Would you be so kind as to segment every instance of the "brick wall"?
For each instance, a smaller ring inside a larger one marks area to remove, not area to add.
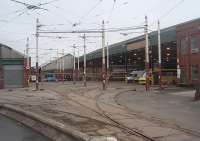
[[[185,72],[184,77],[185,75],[185,81],[187,85],[193,85],[197,83],[200,81],[200,61],[199,63],[200,57],[200,20],[195,20],[197,21],[190,22],[177,26],[177,56],[179,60],[179,64],[181,69],[181,73]],[[192,53],[191,50],[191,37],[193,36],[197,37],[197,42],[199,49],[199,51],[195,53]],[[191,75],[191,66],[193,65],[197,65],[199,66],[198,69],[199,74],[197,80],[192,80]],[[181,50],[181,42],[184,38],[185,39],[186,51],[187,52],[183,54]],[[179,78],[177,82],[182,83]],[[181,77],[182,79],[182,76]]]

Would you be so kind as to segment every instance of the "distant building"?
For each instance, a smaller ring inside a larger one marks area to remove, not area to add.
[[[26,63],[26,59],[24,59],[24,55],[20,53],[5,45],[1,44],[0,45],[0,88],[11,88],[22,87],[26,87],[28,83],[27,82],[28,77],[27,76]]]
[[[73,63],[74,56],[70,54],[67,54],[63,56],[58,58],[58,59],[52,61],[48,63],[41,66],[43,78],[45,78],[45,75],[52,74],[54,74],[58,81],[59,80],[63,80],[63,76],[65,80],[68,79],[66,80],[71,80],[72,78],[73,73],[73,69],[74,61]],[[63,63],[64,65],[64,71],[63,68]],[[77,59],[76,60],[77,62]]]

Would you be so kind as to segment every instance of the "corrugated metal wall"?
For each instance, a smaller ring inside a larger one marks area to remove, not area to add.
[[[57,60],[55,60],[48,64],[42,67],[42,70],[45,71],[56,70],[57,68],[57,62],[58,64],[58,70],[63,64],[63,57],[64,59],[64,66],[65,70],[68,70],[73,68],[73,56],[70,54],[66,55],[65,56],[60,58]]]
[[[4,88],[12,88],[19,87],[23,87],[23,65],[5,65],[3,66],[4,84]]]
[[[0,89],[4,88],[3,87],[3,82],[4,84],[3,79],[3,69],[1,63],[0,64]]]
[[[23,87],[25,83],[24,82],[24,56],[23,54],[19,52],[14,50],[6,45],[0,44],[0,89],[3,88],[8,88]]]

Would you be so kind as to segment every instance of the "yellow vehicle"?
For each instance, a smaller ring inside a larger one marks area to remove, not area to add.
[[[175,84],[176,83],[177,73],[176,69],[172,70],[174,69],[168,70],[170,69],[166,70],[168,69],[164,70],[163,69],[162,76],[162,83],[173,84]]]
[[[144,70],[142,74],[141,72],[141,75],[136,78],[135,77],[135,81],[139,84],[144,85],[146,82],[146,73]],[[149,79],[151,85],[153,81],[153,79],[152,75],[150,72]]]

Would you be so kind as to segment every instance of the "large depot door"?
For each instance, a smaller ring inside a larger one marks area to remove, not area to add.
[[[23,65],[5,65],[3,66],[4,82],[4,88],[9,88],[22,87],[23,85]]]

